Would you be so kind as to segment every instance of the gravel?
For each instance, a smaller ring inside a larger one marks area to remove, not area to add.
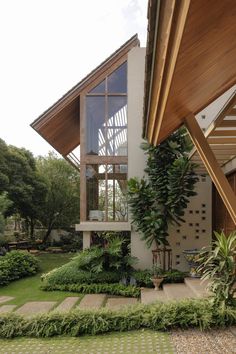
[[[236,336],[229,329],[213,330],[201,332],[200,330],[196,329],[190,329],[188,330],[176,330],[171,333],[171,337],[173,344],[175,347],[176,354],[232,354],[236,353]]]

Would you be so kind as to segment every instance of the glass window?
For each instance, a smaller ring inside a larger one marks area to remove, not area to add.
[[[87,220],[94,221],[127,221],[128,217],[127,196],[127,164],[119,165],[86,165],[87,204]]]
[[[127,156],[127,97],[119,96],[109,96],[108,99],[108,117],[107,128],[108,126],[107,133],[107,155],[118,156]]]
[[[108,77],[108,93],[127,93],[127,64],[126,62],[123,64],[111,74]]]
[[[89,93],[93,94],[96,93],[105,93],[105,80],[102,81],[102,82],[92,89]]]
[[[105,134],[105,125],[106,127],[105,118],[105,96],[86,96],[86,129],[87,135],[86,139],[87,143],[87,148],[86,150],[88,154],[93,155],[105,155],[105,143],[106,139]]]

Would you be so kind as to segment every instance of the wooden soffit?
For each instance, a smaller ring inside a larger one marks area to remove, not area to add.
[[[139,46],[139,41],[137,35],[134,35],[116,51],[94,70],[69,91],[51,107],[47,110],[31,124],[31,127],[37,131],[49,144],[65,157],[71,153],[80,143],[80,94],[85,91],[87,87],[91,87],[92,84],[97,82],[101,77],[101,81],[111,67],[122,64],[120,63],[126,60],[128,52],[134,47]]]
[[[149,17],[146,68],[146,74],[144,108],[144,135],[151,143],[156,144],[161,142],[184,123],[184,119],[190,114],[195,115],[212,102],[236,83],[236,0],[231,0],[149,0]]]

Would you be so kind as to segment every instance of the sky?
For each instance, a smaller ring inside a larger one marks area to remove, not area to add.
[[[51,146],[40,137],[29,125],[34,120],[84,77],[132,36],[137,32],[143,48],[146,44],[147,18],[147,0],[4,0],[0,0],[0,138],[9,144],[28,149],[35,155],[46,155],[49,150],[53,150]]]

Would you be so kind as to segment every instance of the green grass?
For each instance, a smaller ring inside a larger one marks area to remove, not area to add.
[[[47,292],[40,290],[41,280],[40,278],[42,273],[45,273],[66,263],[75,255],[72,254],[44,254],[37,256],[40,262],[40,273],[34,276],[21,279],[13,282],[8,285],[4,286],[0,288],[0,296],[11,296],[15,298],[11,301],[7,302],[7,304],[14,304],[20,306],[29,301],[62,301],[66,296],[71,296],[70,292],[55,291],[53,292]]]
[[[150,354],[155,353],[164,354],[174,354],[173,346],[171,343],[169,334],[165,333],[148,330],[140,330],[138,331],[132,331],[124,333],[117,333],[93,336],[86,336],[79,338],[72,338],[64,337],[48,339],[41,339],[23,338],[8,340],[0,340],[0,353],[30,353],[34,354],[45,353],[62,353],[67,354],[71,353],[92,354],[102,354],[106,353],[113,354],[124,354],[129,353]]]

